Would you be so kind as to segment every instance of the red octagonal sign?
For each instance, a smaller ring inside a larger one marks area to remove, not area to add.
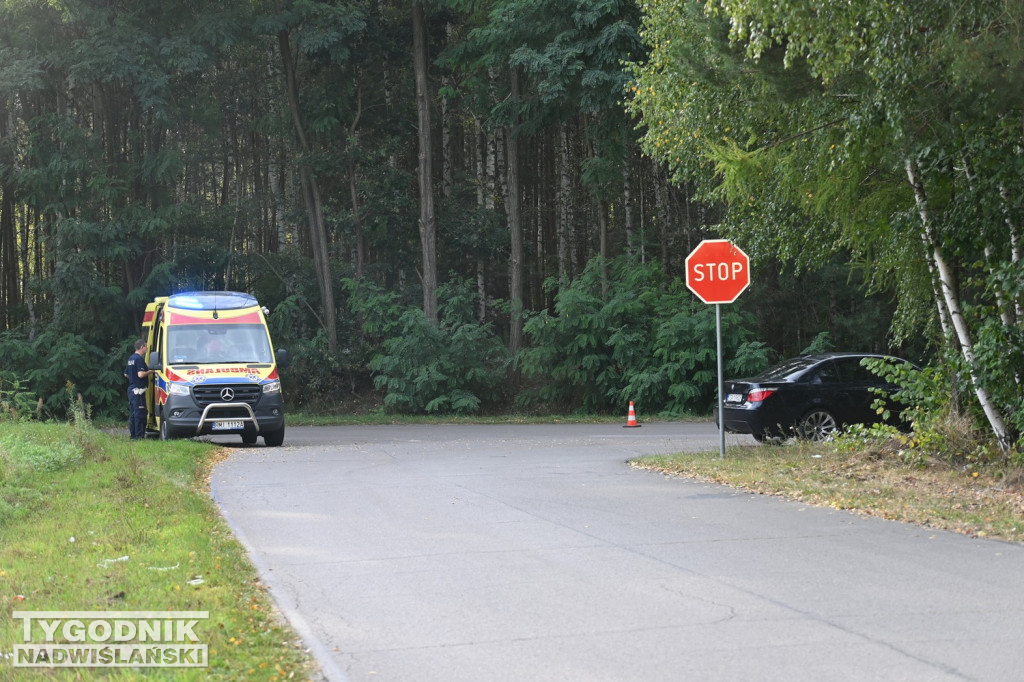
[[[749,284],[749,258],[742,250],[726,240],[704,240],[694,249],[686,259],[686,282],[689,289],[706,304],[733,303]]]

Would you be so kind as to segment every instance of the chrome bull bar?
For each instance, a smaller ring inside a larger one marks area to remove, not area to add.
[[[211,403],[205,407],[199,421],[196,431],[196,436],[200,435],[205,424],[209,421],[235,421],[250,422],[258,426],[254,413],[250,405],[242,402],[234,402],[230,403],[224,402],[219,403]],[[222,417],[216,417],[210,418],[209,414],[212,409],[229,408],[233,409],[244,408],[248,413],[249,417],[232,417],[228,418]]]

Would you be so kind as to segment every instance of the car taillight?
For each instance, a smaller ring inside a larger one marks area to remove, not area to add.
[[[775,389],[755,389],[750,391],[747,397],[747,401],[752,403],[761,402],[771,395],[776,392]]]

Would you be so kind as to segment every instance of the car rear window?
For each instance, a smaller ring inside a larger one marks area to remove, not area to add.
[[[794,375],[802,372],[817,362],[817,360],[811,358],[801,357],[788,360],[767,370],[756,377],[757,381],[776,381],[789,379]]]

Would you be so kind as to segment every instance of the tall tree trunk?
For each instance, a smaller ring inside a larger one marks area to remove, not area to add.
[[[669,238],[668,234],[669,222],[669,213],[667,191],[662,176],[661,169],[656,160],[651,159],[652,176],[655,199],[655,216],[659,236],[660,256],[663,265],[667,270],[669,263]]]
[[[272,232],[273,244],[269,244],[271,237],[268,235],[268,251],[276,252],[289,242],[290,236],[288,223],[285,219],[286,207],[284,198],[286,183],[283,170],[283,165],[275,149],[269,147],[267,155],[267,185],[269,193],[269,222],[268,229]]]
[[[557,228],[557,242],[559,285],[559,291],[568,287],[571,275],[570,250],[570,227],[572,223],[571,183],[569,173],[569,146],[568,135],[565,123],[559,125],[559,158],[557,163],[559,178],[558,203],[559,209]]]
[[[362,111],[362,105],[361,88],[357,88],[356,101],[356,112],[352,123],[349,129],[348,143],[347,167],[349,183],[353,228],[355,243],[355,271],[357,279],[361,279],[364,273],[366,253],[365,238],[361,219],[359,199],[357,188],[357,180],[354,157],[358,146],[358,128]]]
[[[441,111],[441,130],[442,138],[441,142],[442,158],[442,198],[447,199],[451,198],[454,188],[454,163],[452,145],[452,131],[456,123],[451,113],[451,107],[450,98],[446,95],[439,98],[439,103]],[[451,42],[454,29],[453,24],[450,20],[445,26],[446,42]],[[455,87],[454,78],[448,74],[443,80],[444,91]]]
[[[352,208],[352,221],[355,244],[355,279],[362,279],[364,275],[366,253],[365,240],[360,213],[355,166],[353,159],[350,157],[347,162],[350,195]]]
[[[11,197],[10,185],[5,182],[0,185],[0,270],[3,274],[0,278],[0,331],[15,327],[15,310],[19,305],[19,274],[14,215],[14,203]]]
[[[299,171],[303,197],[306,208],[310,233],[310,240],[322,303],[322,315],[321,322],[327,335],[328,350],[332,356],[336,353],[338,343],[336,317],[333,293],[333,282],[330,268],[328,241],[323,216],[320,190],[313,171],[304,163],[300,163]],[[299,106],[296,68],[291,53],[289,35],[287,31],[281,31],[278,35],[286,84],[288,101],[300,149],[304,155],[309,155],[310,149]]]
[[[628,158],[624,161],[622,170],[623,188],[622,197],[624,224],[627,248],[628,253],[635,258],[639,250],[635,239],[633,219],[632,174]]]
[[[608,205],[606,201],[602,200],[596,200],[596,207],[599,230],[599,253],[601,261],[601,281],[602,299],[607,300],[609,288],[609,277],[608,264],[609,260],[608,241]]]
[[[944,305],[969,371],[975,394],[990,424],[991,428],[1002,451],[1007,453],[1011,446],[1010,435],[1000,410],[980,381],[977,373],[973,342],[960,303],[953,270],[945,257],[931,216],[926,194],[921,180],[916,162],[908,158],[905,163],[907,176],[914,193],[916,205],[920,216],[927,255],[938,276],[941,292],[940,309]]]
[[[20,228],[20,257],[22,273],[25,273],[21,283],[21,295],[26,307],[28,318],[28,341],[34,341],[38,333],[38,323],[35,310],[35,300],[33,292],[28,285],[30,273],[41,273],[41,258],[35,257],[40,251],[40,233],[39,216],[35,213],[31,219],[27,216],[22,220]],[[30,242],[33,246],[30,251]],[[33,231],[32,225],[36,225]],[[34,235],[30,236],[34,231]]]
[[[510,233],[510,281],[509,286],[510,318],[509,353],[514,360],[521,346],[523,330],[523,231],[521,217],[519,146],[513,129],[510,125],[505,134],[507,149],[507,186],[506,211]],[[515,107],[519,98],[519,72],[513,68],[510,74],[511,90],[511,98]],[[513,386],[516,383],[513,376]]]
[[[474,117],[473,128],[473,138],[472,152],[475,163],[475,184],[478,207],[486,207],[485,189],[486,183],[485,172],[484,149],[486,144],[485,140],[485,136],[481,122],[478,117]]]
[[[426,20],[423,2],[416,2],[413,6],[413,49],[419,146],[418,155],[418,172],[420,203],[419,228],[423,263],[422,277],[424,314],[429,321],[436,323],[438,319],[436,246],[436,226],[434,204],[431,119],[428,80],[428,47],[426,39]]]
[[[14,204],[11,183],[8,176],[9,170],[0,177],[0,331],[15,327],[15,310],[19,304],[19,276],[16,227],[14,217]],[[0,168],[12,169],[13,165],[11,155],[6,152],[15,148],[15,144],[7,144],[10,128],[5,99],[0,99],[0,151],[4,153],[0,161]]]
[[[477,207],[483,209],[486,205],[486,199],[484,190],[486,183],[484,172],[484,157],[485,137],[480,119],[474,115],[472,129],[472,135],[466,135],[466,156],[474,172]],[[478,252],[475,261],[478,306],[477,319],[482,324],[486,320],[487,304],[485,262],[482,256]]]

